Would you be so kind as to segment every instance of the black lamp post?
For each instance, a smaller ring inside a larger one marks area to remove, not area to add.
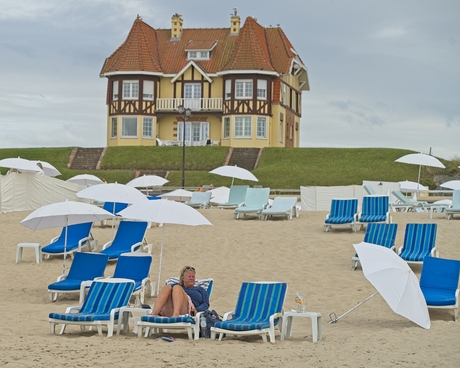
[[[184,108],[183,104],[178,106],[178,111],[183,121],[183,126],[182,147],[182,189],[185,189],[185,128],[186,122],[191,115],[191,109],[189,108]]]

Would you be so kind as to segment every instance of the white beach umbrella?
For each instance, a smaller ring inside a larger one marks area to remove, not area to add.
[[[44,175],[48,176],[53,177],[61,175],[61,174],[57,168],[56,168],[51,164],[47,162],[38,160],[32,160],[44,173]]]
[[[212,225],[199,211],[187,205],[178,202],[163,199],[157,200],[136,203],[119,212],[119,215],[124,218],[166,224],[176,224],[192,226],[205,225]],[[157,291],[157,295],[158,295],[160,284],[161,271],[164,237],[164,230],[165,226],[162,226],[162,238],[160,252]]]
[[[221,197],[229,196],[230,190],[228,187],[222,186],[221,187],[215,188],[211,190],[208,190],[208,192],[211,192],[211,198],[219,197],[223,196]]]
[[[69,225],[84,223],[89,222],[101,221],[115,217],[111,213],[97,206],[82,202],[68,201],[63,202],[53,203],[41,207],[34,211],[21,221],[20,224],[29,228],[35,231],[41,229],[59,227],[65,227],[64,254],[63,273],[65,273],[66,263],[66,259],[67,229]]]
[[[446,182],[440,185],[441,187],[450,189],[455,190],[460,190],[460,180],[453,180]]]
[[[0,160],[0,167],[3,167],[17,170],[21,172],[32,172],[37,173],[42,172],[41,168],[35,163],[29,160],[18,157],[19,158],[7,158]]]
[[[82,198],[86,198],[105,202],[124,203],[131,204],[136,203],[142,201],[148,201],[147,197],[141,192],[136,188],[121,184],[117,183],[110,183],[102,185],[94,185],[90,187],[86,188],[82,190],[77,193],[77,197]]]
[[[330,322],[335,322],[339,319],[353,310],[363,303],[379,293],[384,299],[394,312],[412,321],[425,329],[430,329],[430,320],[427,305],[423,294],[420,288],[418,279],[406,262],[393,251],[385,247],[368,243],[363,242],[353,245],[359,257],[363,270],[364,275],[368,280],[378,291],[344,314]]]
[[[161,197],[165,199],[168,199],[180,201],[189,200],[191,197],[193,192],[182,189],[178,189],[173,191],[159,195],[159,197]]]
[[[415,154],[409,154],[401,157],[394,161],[396,162],[409,164],[418,165],[419,166],[417,183],[420,184],[420,179],[421,167],[424,166],[443,168],[446,168],[438,159],[433,156],[421,153]],[[418,196],[418,191],[421,189],[416,189],[417,194]]]
[[[95,175],[87,174],[82,174],[71,177],[65,181],[85,186],[92,185],[103,184],[103,181],[96,176]]]
[[[225,165],[212,170],[208,173],[216,174],[221,176],[230,177],[232,178],[232,186],[234,181],[235,178],[243,180],[258,181],[258,179],[249,171],[236,165],[235,166],[231,166]]]
[[[155,175],[143,175],[132,180],[125,185],[137,188],[148,188],[161,186],[170,181],[162,177]],[[148,195],[148,191],[147,189],[147,193]]]
[[[417,190],[422,191],[426,191],[430,189],[416,182],[405,180],[407,181],[402,181],[398,182],[400,186],[400,191],[403,192],[416,192]]]

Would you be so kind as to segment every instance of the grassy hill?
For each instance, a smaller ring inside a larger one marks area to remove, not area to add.
[[[418,166],[393,162],[398,158],[413,151],[397,149],[371,148],[342,149],[336,148],[265,148],[261,157],[258,166],[253,172],[261,186],[282,189],[297,189],[301,186],[327,186],[361,184],[363,180],[388,181],[417,180]],[[168,170],[168,186],[181,186],[182,147],[112,147],[107,150],[101,164],[101,170],[85,171],[112,182],[126,183],[135,177],[137,170]],[[187,187],[206,185],[211,183],[215,186],[230,185],[232,179],[209,174],[209,171],[224,164],[228,151],[227,147],[186,147],[185,181]],[[63,180],[84,172],[68,169],[67,167],[72,147],[64,148],[30,148],[0,149],[0,159],[19,156],[26,159],[47,161],[55,166],[63,175],[58,177]],[[460,160],[452,161],[441,159],[447,169],[422,167],[421,183],[435,190],[436,184],[434,180],[435,175],[444,175],[451,176],[458,175]],[[9,169],[0,168],[0,173],[5,174]],[[235,180],[235,184],[241,184],[243,181]],[[254,181],[244,183],[253,185]]]

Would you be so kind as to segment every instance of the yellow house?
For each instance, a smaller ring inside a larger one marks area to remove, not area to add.
[[[146,146],[164,143],[194,145],[217,144],[230,147],[299,147],[302,90],[310,90],[306,67],[280,27],[261,27],[252,16],[245,19],[244,25],[240,27],[240,18],[235,11],[230,18],[230,28],[211,28],[189,29],[183,28],[183,19],[178,13],[172,16],[171,29],[153,29],[138,16],[133,25],[126,40],[104,63],[100,75],[108,79],[107,96],[107,146]],[[192,115],[179,114],[179,106],[190,110]]]

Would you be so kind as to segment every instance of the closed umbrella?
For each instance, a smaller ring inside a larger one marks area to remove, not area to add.
[[[421,153],[415,154],[409,154],[401,157],[394,161],[396,162],[410,164],[417,165],[419,166],[417,183],[419,184],[420,182],[421,167],[424,166],[443,168],[446,168],[438,159],[433,156]],[[418,193],[420,189],[416,189],[417,196],[418,198]]]
[[[200,212],[193,208],[182,203],[163,199],[160,200],[141,202],[135,204],[119,212],[119,215],[125,218],[136,220],[166,224],[176,224],[192,226],[205,225],[212,225]],[[161,271],[164,237],[164,231],[165,225],[162,228],[162,238],[160,251],[158,277],[157,290],[157,295],[158,295],[160,284]]]
[[[341,318],[377,294],[380,293],[384,299],[394,312],[412,321],[425,329],[430,329],[430,321],[427,304],[420,288],[418,279],[405,261],[397,255],[394,251],[384,247],[368,243],[363,242],[353,245],[359,257],[363,270],[364,275],[378,291],[341,316],[329,322],[336,322]]]
[[[82,202],[68,201],[63,202],[53,203],[41,207],[34,211],[21,221],[20,224],[29,228],[35,231],[41,229],[59,227],[65,227],[64,254],[63,273],[65,273],[66,263],[66,259],[67,229],[69,225],[84,223],[89,222],[102,221],[114,217],[114,215],[103,209],[97,206]]]
[[[225,165],[212,170],[210,173],[232,178],[232,186],[235,178],[243,180],[255,181],[259,181],[258,180],[250,171],[243,168],[239,167],[236,165],[233,166]]]

